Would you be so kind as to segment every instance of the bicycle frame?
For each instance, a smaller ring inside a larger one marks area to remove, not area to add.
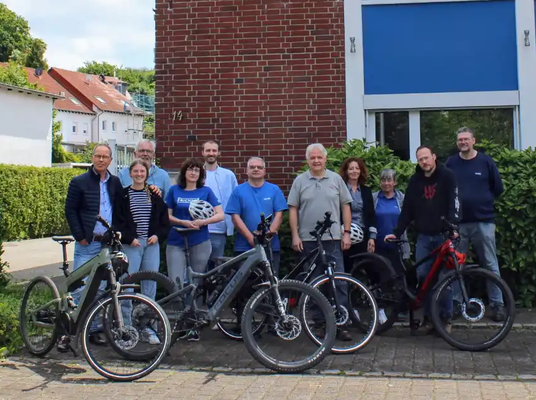
[[[269,280],[256,286],[267,286],[272,287],[276,285],[278,281],[273,272],[271,265],[268,260],[264,247],[260,244],[256,243],[255,247],[229,260],[217,267],[206,273],[200,273],[194,272],[190,265],[186,269],[186,273],[189,284],[185,287],[161,299],[159,303],[165,303],[177,297],[189,294],[192,295],[200,285],[192,282],[194,278],[205,279],[215,274],[223,272],[242,262],[244,263],[223,289],[212,306],[206,310],[208,318],[210,322],[216,322],[216,319],[225,307],[227,307],[243,285],[244,285],[251,274],[256,265],[263,263]],[[186,308],[192,307],[195,313],[201,310],[196,306],[194,297],[190,296],[190,301],[186,304]]]
[[[423,264],[435,257],[435,260],[421,287],[420,287],[419,291],[410,303],[413,309],[421,308],[426,297],[432,285],[436,280],[442,268],[442,264],[445,259],[451,258],[454,267],[449,267],[447,263],[445,266],[448,269],[452,269],[459,270],[459,266],[457,258],[455,255],[455,250],[454,245],[451,239],[447,238],[444,242],[425,257],[420,260],[412,266],[412,270],[416,270],[418,266]]]

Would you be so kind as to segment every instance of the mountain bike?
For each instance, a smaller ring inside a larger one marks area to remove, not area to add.
[[[241,316],[241,330],[247,350],[260,363],[271,370],[287,373],[302,372],[318,364],[325,358],[332,348],[336,334],[335,316],[330,304],[323,294],[309,285],[293,280],[278,280],[268,259],[265,250],[268,231],[265,216],[261,214],[260,222],[254,234],[254,247],[238,256],[231,258],[206,273],[195,273],[190,264],[188,234],[196,229],[172,227],[184,236],[185,242],[186,273],[184,279],[176,283],[164,275],[156,272],[138,272],[124,278],[123,282],[129,284],[150,280],[156,281],[165,294],[156,301],[165,309],[169,319],[173,324],[174,340],[191,338],[190,333],[215,324],[222,313],[248,281],[254,271],[262,270],[262,278],[253,284],[254,294],[249,298]],[[324,331],[323,337],[311,336],[309,323]],[[207,297],[206,307],[197,304]]]
[[[374,336],[378,320],[378,308],[373,294],[364,284],[349,274],[341,272],[336,272],[336,266],[335,261],[329,260],[322,241],[323,236],[327,231],[332,238],[330,228],[333,223],[330,212],[326,212],[323,220],[317,221],[315,229],[309,233],[315,238],[317,246],[311,253],[301,259],[295,266],[283,279],[295,279],[309,284],[326,295],[334,311],[338,330],[337,338],[332,350],[335,354],[342,354],[354,352],[366,346]],[[344,329],[347,334],[341,335]]]
[[[310,232],[317,242],[317,248],[301,259],[283,279],[293,279],[309,284],[323,293],[328,299],[334,311],[338,329],[337,336],[332,352],[336,354],[344,354],[354,352],[362,348],[368,344],[374,335],[378,319],[377,305],[373,295],[365,285],[350,275],[345,273],[335,272],[336,266],[334,261],[328,261],[328,256],[322,243],[322,238],[325,232],[328,232],[333,223],[330,212],[326,212],[322,221],[318,221],[314,230]],[[218,329],[227,336],[233,339],[242,339],[240,327],[240,314],[252,293],[247,288],[241,290],[235,299],[229,316],[218,321]],[[255,315],[255,326],[259,328],[265,321]],[[266,248],[269,258],[272,251],[269,241]],[[341,334],[342,330],[346,331],[345,336]],[[316,336],[312,335],[313,341]]]
[[[78,356],[78,345],[80,340],[84,355],[90,366],[99,374],[113,381],[131,381],[139,379],[149,374],[157,368],[168,350],[171,340],[171,329],[169,321],[163,309],[154,301],[147,297],[133,293],[123,293],[125,289],[135,289],[137,285],[122,285],[115,279],[128,270],[128,259],[122,251],[120,240],[120,233],[113,230],[103,218],[97,215],[96,220],[108,229],[102,237],[102,247],[101,252],[71,273],[68,270],[66,246],[75,240],[71,237],[54,236],[53,240],[63,246],[63,263],[61,267],[66,278],[67,293],[60,295],[57,287],[49,277],[39,276],[31,280],[23,295],[19,317],[21,334],[26,347],[31,354],[44,357],[56,344],[59,351],[64,352],[71,350],[74,356]],[[127,350],[133,352],[141,348],[146,352],[150,347],[152,355],[145,363],[125,362],[121,353]],[[156,331],[159,343],[148,343],[143,336],[143,331],[149,327]],[[108,344],[96,342],[92,335],[99,331],[104,333]],[[82,292],[79,304],[75,304],[72,293],[79,288]],[[107,283],[106,287],[101,286],[103,280]]]
[[[404,240],[387,240],[387,242],[397,244],[402,272],[397,274],[392,268],[385,268],[376,275],[375,281],[370,283],[369,288],[374,294],[379,308],[384,309],[387,317],[386,321],[378,326],[377,333],[385,332],[397,321],[399,313],[405,305],[409,309],[410,329],[414,335],[422,322],[415,318],[414,312],[423,307],[426,300],[430,301],[430,314],[434,329],[447,343],[461,350],[472,351],[482,351],[494,347],[504,339],[511,329],[514,321],[515,307],[514,297],[506,282],[497,275],[474,264],[465,264],[465,255],[456,251],[454,242],[460,240],[453,238],[457,227],[443,217],[445,229],[445,241],[428,255],[407,267],[402,258]],[[491,323],[486,313],[486,289],[488,281],[501,291],[504,303],[506,316],[502,323]],[[390,267],[390,261],[372,264],[365,258],[356,257],[357,263],[353,268],[351,274],[365,281],[372,270],[381,268],[386,265]],[[433,259],[432,267],[424,280],[418,282],[417,287],[413,288],[408,285],[407,276],[415,271],[418,266]],[[458,303],[452,300],[452,288],[460,289],[462,301]],[[450,303],[453,307],[451,316],[445,314],[445,310],[441,310],[441,303],[445,305]],[[442,278],[438,277],[443,269],[449,270]],[[489,334],[494,327],[498,329],[496,333]],[[473,322],[475,326],[468,326]]]

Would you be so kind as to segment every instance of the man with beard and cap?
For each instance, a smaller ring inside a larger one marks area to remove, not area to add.
[[[171,185],[170,177],[166,171],[155,165],[153,161],[154,159],[156,145],[152,140],[144,139],[137,144],[135,152],[135,157],[141,159],[147,163],[150,167],[147,183],[153,192],[159,192],[160,196],[164,199]],[[120,170],[119,176],[122,186],[125,187],[132,185],[132,179],[130,175],[129,166],[127,166]]]
[[[400,238],[412,222],[418,234],[416,246],[416,259],[421,260],[444,242],[445,223],[441,217],[456,225],[460,218],[459,204],[456,177],[454,173],[436,160],[436,155],[429,146],[419,146],[416,153],[418,163],[415,173],[410,179],[406,192],[401,212],[392,234],[386,235],[385,240]],[[450,332],[453,306],[452,299],[452,291],[440,300],[441,318],[448,332]],[[433,325],[430,319],[430,295],[424,302],[424,319],[423,324],[426,334],[434,333]],[[417,278],[420,283],[425,279],[433,264],[433,260],[429,260],[417,267]],[[440,280],[447,271],[441,270],[439,278]],[[458,233],[454,232],[454,237],[458,237]]]
[[[496,165],[491,157],[474,149],[476,141],[472,129],[463,127],[457,130],[457,145],[459,153],[450,157],[446,162],[446,166],[454,171],[458,179],[460,198],[463,213],[460,225],[460,251],[467,254],[470,242],[474,248],[481,266],[500,276],[499,264],[496,253],[494,213],[494,201],[504,190],[501,177]],[[492,312],[492,319],[497,322],[504,321],[505,317],[504,304],[501,291],[497,286],[488,281],[487,290]],[[460,313],[461,295],[459,287],[454,287],[454,311],[456,317]]]
[[[219,142],[209,140],[203,144],[202,152],[205,162],[206,180],[204,185],[210,187],[215,194],[221,204],[223,209],[225,210],[230,197],[234,189],[237,185],[237,180],[235,174],[231,171],[218,165],[217,160],[221,154]],[[232,236],[234,232],[234,228],[231,216],[226,214],[224,221],[209,225],[209,235],[212,247],[211,259],[219,257],[223,257],[227,236]]]

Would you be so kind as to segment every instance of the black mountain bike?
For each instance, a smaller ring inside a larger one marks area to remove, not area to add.
[[[53,237],[52,239],[63,246],[63,262],[62,269],[65,275],[68,293],[61,296],[54,282],[46,276],[38,276],[30,282],[23,296],[20,311],[20,328],[25,346],[32,355],[45,356],[58,343],[58,351],[65,352],[71,350],[74,355],[78,356],[78,343],[80,339],[84,355],[91,367],[99,374],[111,380],[120,381],[131,381],[144,377],[157,368],[168,350],[171,340],[171,330],[169,321],[163,309],[148,297],[133,293],[123,293],[124,289],[134,289],[137,285],[122,285],[116,281],[116,276],[121,276],[128,268],[128,260],[122,249],[119,232],[115,232],[100,215],[96,219],[108,229],[102,240],[102,251],[70,274],[68,268],[66,246],[75,240],[71,237]],[[129,362],[124,359],[124,351],[147,353],[150,349],[151,356],[143,362]],[[91,335],[98,331],[104,332],[107,339],[107,347],[93,340]],[[149,327],[158,336],[158,343],[151,343],[144,337],[144,333]],[[79,304],[76,306],[70,292],[85,286]],[[108,283],[103,293],[99,295],[101,283],[104,279]],[[89,275],[88,283],[84,282]]]
[[[261,221],[254,233],[256,247],[227,261],[206,273],[196,273],[191,269],[187,240],[188,233],[194,229],[172,228],[184,235],[185,240],[186,272],[186,279],[177,285],[166,276],[157,272],[137,272],[121,280],[125,283],[138,284],[145,280],[155,281],[160,289],[157,300],[164,309],[173,325],[174,340],[185,337],[187,332],[215,324],[223,311],[231,302],[248,281],[254,271],[260,267],[263,272],[263,279],[251,286],[256,290],[244,308],[241,320],[241,330],[246,347],[252,356],[264,366],[278,372],[291,373],[302,372],[320,363],[331,350],[336,336],[336,326],[334,314],[330,304],[323,294],[309,285],[293,280],[278,280],[275,276],[264,249],[268,230],[264,215],[261,215]],[[317,337],[308,326],[314,321],[322,327],[324,333],[323,337]],[[197,300],[207,298],[206,308],[197,306]],[[259,324],[256,316],[260,316],[263,323]]]

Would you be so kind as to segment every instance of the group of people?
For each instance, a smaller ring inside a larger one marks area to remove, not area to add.
[[[380,173],[381,190],[373,193],[367,184],[368,174],[365,160],[353,157],[344,160],[338,173],[326,169],[327,151],[321,143],[308,145],[305,154],[309,169],[294,180],[287,199],[278,186],[265,180],[266,164],[261,157],[251,157],[246,164],[247,181],[238,185],[235,173],[217,164],[222,151],[218,142],[210,140],[204,143],[201,150],[203,159],[189,158],[183,162],[176,184],[172,186],[168,173],[154,164],[155,143],[143,139],[135,149],[136,159],[116,177],[108,171],[113,153],[107,144],[99,144],[94,149],[91,169],[70,181],[65,207],[66,218],[75,239],[74,270],[101,252],[104,228],[94,217],[99,214],[122,232],[122,242],[129,261],[129,272],[143,271],[158,271],[160,263],[159,243],[167,239],[166,260],[169,277],[174,281],[183,280],[186,266],[183,236],[170,227],[174,225],[189,228],[188,241],[191,267],[197,272],[205,272],[210,260],[223,256],[228,236],[235,236],[233,252],[237,255],[254,247],[253,231],[257,228],[261,213],[274,216],[271,225],[274,271],[280,273],[280,245],[277,233],[283,220],[283,213],[288,210],[293,249],[303,258],[316,248],[316,240],[310,233],[329,210],[335,223],[322,239],[325,252],[335,261],[337,271],[351,272],[354,255],[361,253],[377,253],[387,258],[395,268],[401,264],[397,246],[387,242],[385,238],[405,238],[407,228],[413,223],[418,235],[415,258],[421,259],[442,242],[444,230],[441,217],[458,224],[462,251],[467,252],[469,241],[473,245],[482,265],[499,274],[499,268],[495,251],[493,201],[504,189],[496,166],[490,157],[474,149],[475,139],[470,128],[461,128],[457,133],[458,153],[441,165],[430,146],[420,146],[416,153],[418,164],[405,193],[398,191],[395,170],[385,169]],[[191,202],[202,200],[212,205],[213,212],[209,218],[194,219],[189,210]],[[504,318],[502,298],[488,287],[495,320]],[[444,308],[445,323],[450,324],[460,293],[453,293],[453,298]],[[144,282],[141,292],[154,298],[156,291],[155,283]],[[159,341],[154,332],[147,327],[141,335],[151,343]],[[431,263],[420,265],[416,275],[422,279],[430,271]],[[93,343],[102,345],[106,343],[95,328],[90,338]],[[191,331],[184,337],[192,341],[199,340],[199,332]],[[343,328],[337,332],[340,340],[352,340]],[[403,258],[409,258],[410,250],[408,245],[403,248]],[[427,331],[431,331],[431,323],[426,319],[424,324]],[[76,303],[80,295],[80,289],[72,295]],[[357,229],[361,241],[354,240]]]

